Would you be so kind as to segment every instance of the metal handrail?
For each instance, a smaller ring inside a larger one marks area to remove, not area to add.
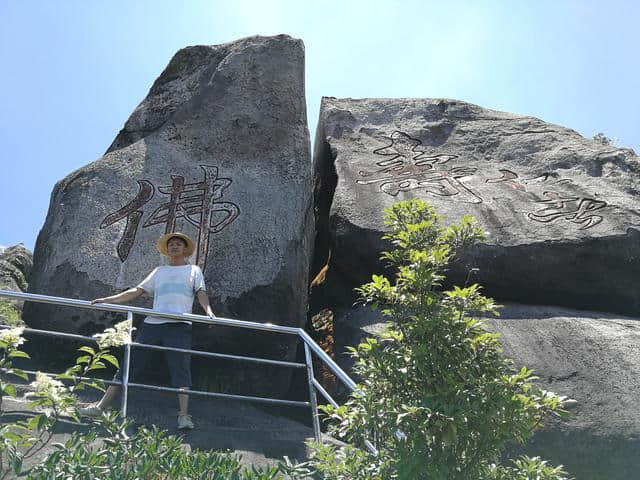
[[[300,328],[275,325],[268,323],[263,323],[217,317],[213,318],[206,316],[191,314],[182,314],[168,313],[140,307],[102,303],[97,304],[93,304],[89,301],[36,294],[2,290],[0,290],[0,297],[12,298],[25,301],[26,300],[38,303],[44,303],[88,309],[124,313],[140,314],[150,316],[157,316],[169,319],[203,323],[203,324],[218,325],[251,329],[272,331],[276,333],[280,333],[298,335]]]
[[[125,347],[125,357],[123,363],[123,378],[121,384],[123,389],[122,414],[126,417],[128,386],[165,391],[175,391],[181,394],[211,396],[223,398],[311,407],[315,441],[320,442],[321,438],[316,395],[317,389],[333,406],[338,404],[313,376],[312,352],[324,363],[349,390],[357,392],[357,385],[317,343],[301,328],[218,317],[213,318],[201,315],[168,313],[145,308],[124,305],[106,304],[93,304],[89,301],[29,293],[0,290],[0,296],[19,300],[104,311],[126,313],[128,320],[132,320],[133,314],[138,314],[212,325],[218,325],[296,335],[305,343],[305,364],[223,354],[159,346],[153,346],[128,342]],[[130,346],[163,350],[172,350],[204,356],[215,356],[229,359],[250,361],[260,363],[276,364],[281,366],[306,368],[308,376],[309,402],[300,402],[285,400],[178,389],[128,382]],[[94,337],[89,337],[73,334],[32,329],[24,329],[32,332],[67,338],[95,341]],[[375,455],[378,450],[366,439],[365,444]]]
[[[252,401],[260,403],[268,403],[286,406],[307,407],[311,406],[310,402],[275,399],[261,397],[243,396],[238,395],[213,392],[207,392],[190,390],[186,393],[191,395],[226,399]],[[129,383],[129,386],[133,386],[138,388],[145,389],[178,393],[183,394],[185,390],[177,388],[134,383]],[[89,377],[72,375],[67,378],[78,380],[85,381],[97,380],[95,377]],[[124,382],[113,380],[100,379],[101,382],[109,385],[122,386]],[[31,376],[35,376],[39,373],[44,373],[38,371],[21,369],[21,372]],[[4,368],[0,368],[1,372],[7,372],[11,369]],[[43,374],[54,378],[56,374],[47,373]]]

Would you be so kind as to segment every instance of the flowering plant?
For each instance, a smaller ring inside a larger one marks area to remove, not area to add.
[[[105,329],[104,332],[93,335],[97,342],[100,349],[106,349],[110,347],[116,347],[131,343],[130,332],[136,329],[132,327],[132,321],[126,320],[115,324],[114,327]]]

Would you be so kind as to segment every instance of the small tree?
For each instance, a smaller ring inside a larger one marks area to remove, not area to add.
[[[465,216],[458,225],[443,229],[433,208],[420,200],[397,203],[385,212],[390,233],[384,237],[392,242],[393,249],[381,257],[398,271],[393,282],[383,276],[373,276],[373,281],[358,289],[363,301],[384,314],[389,322],[387,329],[376,338],[370,338],[350,352],[357,359],[355,370],[362,382],[346,404],[338,408],[324,407],[334,433],[347,440],[351,445],[340,450],[333,446],[315,445],[311,464],[326,479],[404,479],[408,480],[497,479],[564,479],[566,475],[561,468],[551,468],[539,459],[522,458],[509,467],[499,465],[500,458],[509,444],[525,442],[549,413],[562,414],[563,398],[537,388],[530,382],[535,379],[529,369],[514,370],[512,362],[503,357],[497,334],[487,331],[477,317],[481,313],[495,313],[497,308],[492,300],[481,295],[478,284],[442,291],[441,286],[447,266],[461,250],[484,238],[474,219]],[[372,453],[362,443],[367,437],[377,449],[377,454]]]

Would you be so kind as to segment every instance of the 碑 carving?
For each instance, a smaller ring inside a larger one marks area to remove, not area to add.
[[[170,233],[176,230],[177,220],[183,219],[198,229],[197,251],[196,262],[204,270],[209,250],[210,235],[221,231],[234,221],[240,213],[239,207],[232,202],[220,201],[226,188],[233,183],[231,179],[218,177],[218,167],[201,164],[204,175],[203,181],[186,184],[183,176],[171,175],[171,185],[157,187],[158,192],[170,196],[168,200],[155,209],[148,217],[141,228],[145,228],[160,224],[165,224],[165,233]],[[118,255],[122,263],[126,260],[133,245],[139,224],[144,213],[141,209],[154,196],[154,185],[146,180],[137,180],[141,190],[133,200],[117,211],[105,217],[99,228],[105,228],[127,217],[125,230],[117,246]]]
[[[417,189],[424,189],[425,193],[445,197],[455,197],[456,200],[469,203],[482,203],[482,198],[463,183],[461,179],[472,175],[478,170],[474,167],[463,167],[441,168],[440,166],[459,156],[446,153],[433,154],[426,151],[421,141],[399,131],[394,131],[390,138],[391,143],[384,147],[374,150],[374,154],[389,158],[376,162],[377,169],[370,171],[361,171],[357,173],[364,179],[360,179],[355,182],[360,185],[379,184],[380,191],[396,197],[400,191],[405,192]]]

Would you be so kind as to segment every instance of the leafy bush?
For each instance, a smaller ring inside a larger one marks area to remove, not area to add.
[[[390,233],[384,237],[392,242],[393,249],[381,257],[398,270],[394,280],[374,275],[372,281],[359,289],[362,300],[376,309],[381,309],[389,322],[388,328],[376,338],[370,338],[351,351],[357,361],[355,369],[362,382],[346,404],[338,408],[324,407],[332,431],[352,445],[341,449],[331,446],[315,445],[311,464],[324,479],[390,480],[519,479],[556,480],[567,478],[561,468],[552,469],[538,459],[521,458],[511,467],[500,466],[499,461],[508,444],[525,442],[548,414],[564,414],[562,397],[536,388],[531,382],[536,378],[525,368],[515,372],[512,362],[502,356],[498,335],[487,330],[477,318],[480,314],[495,313],[498,307],[491,299],[483,296],[478,285],[441,289],[447,266],[459,252],[485,237],[473,218],[464,217],[458,225],[443,229],[433,208],[421,200],[397,203],[385,212]],[[366,437],[378,449],[375,455],[362,443]]]
[[[147,479],[258,480],[274,480],[282,478],[278,466],[268,469],[246,468],[241,465],[238,456],[213,452],[191,451],[180,439],[156,428],[141,428],[132,436],[128,436],[126,432],[129,423],[119,421],[115,415],[109,416],[105,415],[98,423],[99,429],[95,428],[87,434],[73,434],[66,443],[55,445],[57,450],[48,456],[45,461],[29,472],[28,479],[116,479],[121,480]]]
[[[15,307],[13,303],[5,299],[0,299],[0,322],[6,325],[11,326],[24,326],[24,323],[21,317],[19,310]]]
[[[118,367],[117,359],[106,348],[128,340],[129,323],[123,322],[97,336],[99,350],[84,345],[79,350],[81,354],[74,365],[61,374],[54,376],[38,373],[31,385],[32,389],[30,407],[41,411],[28,419],[0,425],[0,480],[7,478],[10,474],[32,480],[72,479],[76,480],[113,479],[159,479],[274,480],[284,480],[283,472],[303,472],[303,468],[287,462],[270,468],[243,467],[238,456],[214,452],[190,451],[189,445],[159,429],[140,428],[133,436],[127,435],[128,422],[119,420],[116,414],[102,416],[88,433],[74,433],[65,444],[54,444],[55,450],[41,463],[30,468],[24,467],[24,461],[32,457],[50,443],[57,423],[61,417],[66,416],[78,421],[76,412],[78,392],[87,387],[102,389],[101,382],[78,380],[93,371],[105,368],[108,362]],[[26,373],[13,367],[12,360],[16,358],[30,358],[18,348],[24,343],[23,328],[0,329],[0,366],[6,374],[28,379]],[[2,400],[5,396],[17,397],[15,385],[2,379],[0,383],[0,421],[3,415]]]
[[[94,381],[81,381],[80,377],[86,377],[89,372],[105,368],[107,362],[117,366],[117,360],[104,349],[96,351],[90,347],[84,346],[79,349],[84,354],[77,358],[76,364],[61,374],[51,376],[38,372],[35,379],[30,385],[32,391],[28,395],[33,400],[28,404],[30,408],[40,412],[25,420],[21,420],[11,423],[5,423],[3,418],[4,410],[2,400],[7,396],[17,398],[18,394],[14,384],[3,379],[0,382],[0,445],[0,480],[6,478],[10,472],[23,476],[27,473],[23,466],[24,461],[32,457],[45,447],[51,441],[56,425],[61,417],[66,416],[78,421],[76,412],[77,398],[76,394],[87,386],[102,389],[102,385]],[[29,358],[28,354],[19,349],[24,342],[24,327],[0,330],[0,367],[5,375],[18,377],[28,381],[28,374],[12,365],[15,358]],[[71,382],[66,386],[63,381]]]

